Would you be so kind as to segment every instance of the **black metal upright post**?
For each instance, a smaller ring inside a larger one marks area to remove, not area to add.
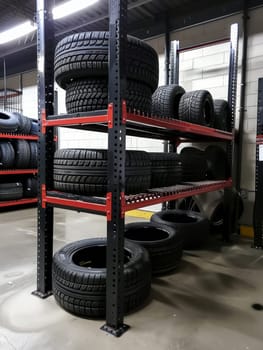
[[[236,147],[235,136],[236,132],[235,131],[236,102],[237,86],[238,62],[238,39],[239,41],[238,24],[236,23],[231,25],[230,44],[230,58],[229,65],[228,88],[228,102],[231,109],[231,126],[234,140],[230,143],[227,144],[227,152],[229,164],[231,164],[231,170],[233,185],[234,193],[235,193],[236,184],[235,159],[236,159],[235,152]],[[236,218],[235,213],[236,197],[233,193],[233,189],[224,189],[224,206],[225,210],[224,221],[224,227],[223,238],[225,241],[229,241],[230,235],[231,233],[235,233],[237,228],[237,223],[235,219]]]
[[[123,102],[125,98],[126,84],[126,52],[127,30],[127,0],[109,0],[109,18],[110,22],[109,27],[109,101],[113,106],[113,122],[111,127],[108,132],[108,198],[111,198],[111,218],[108,218],[107,227],[107,272],[106,295],[106,323],[102,329],[118,337],[129,328],[123,324],[124,316],[124,276],[123,272],[124,260],[124,215],[122,212],[122,198],[124,197],[125,183],[125,140],[126,134],[125,119]]]
[[[43,129],[43,120],[49,115],[53,115],[54,72],[53,74],[54,40],[54,33],[52,13],[52,9],[54,4],[54,0],[37,0],[37,21],[38,25],[37,46],[38,72],[38,115],[40,128],[39,132],[38,153],[38,187],[39,191],[38,212],[37,257],[37,289],[33,294],[43,298],[49,296],[52,292],[52,266],[53,244],[53,208],[46,207],[42,200],[42,191],[52,187],[53,161],[54,133],[52,128]]]
[[[254,248],[263,248],[263,213],[262,209],[263,205],[263,144],[262,140],[263,128],[263,78],[260,78],[258,84],[258,100],[257,123],[257,135],[261,140],[257,142],[256,149],[256,163],[255,186],[255,198],[253,218],[254,236],[254,245],[253,243]]]

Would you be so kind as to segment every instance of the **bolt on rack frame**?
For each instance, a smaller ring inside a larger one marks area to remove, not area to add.
[[[232,183],[231,179],[224,181],[215,181],[173,186],[154,193],[149,192],[130,196],[126,196],[124,192],[125,184],[125,140],[126,134],[168,140],[186,139],[226,140],[231,141],[233,137],[232,133],[226,132],[167,118],[149,117],[127,111],[123,93],[126,84],[125,69],[125,51],[127,32],[127,0],[109,0],[109,58],[109,104],[107,110],[67,115],[53,115],[53,89],[54,80],[52,59],[53,61],[54,48],[51,43],[54,42],[54,33],[51,8],[53,1],[49,0],[37,0],[38,42],[38,95],[39,100],[38,113],[41,131],[39,141],[39,187],[40,199],[38,205],[38,242],[37,265],[37,288],[34,294],[42,298],[48,297],[52,292],[53,221],[53,206],[105,215],[107,219],[107,260],[106,305],[106,323],[102,329],[118,337],[129,328],[124,324],[123,293],[124,217],[126,211],[166,201],[224,188],[231,187]],[[64,126],[104,132],[108,132],[108,186],[106,198],[81,196],[55,191],[52,186],[54,142],[54,127]]]

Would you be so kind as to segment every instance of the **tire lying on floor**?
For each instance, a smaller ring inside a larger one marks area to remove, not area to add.
[[[174,228],[156,223],[140,222],[134,223],[126,224],[124,234],[126,239],[142,246],[148,251],[152,265],[152,271],[153,275],[159,275],[167,273],[176,269],[180,262],[182,256],[183,242],[182,237]]]
[[[201,214],[195,212],[176,209],[177,210],[168,210],[155,213],[151,218],[151,222],[170,226],[174,228],[182,235],[183,239],[183,249],[196,249],[201,248],[206,241],[209,235],[209,228],[210,228],[208,219],[204,218]]]
[[[55,298],[59,305],[67,311],[75,315],[88,318],[101,318],[105,316],[106,292],[106,245],[107,243],[105,238],[99,238],[97,239],[88,239],[68,244],[55,253],[53,260],[53,293]],[[126,313],[135,309],[144,303],[149,296],[151,283],[151,266],[148,253],[144,248],[131,242],[126,241],[124,251],[124,309]]]

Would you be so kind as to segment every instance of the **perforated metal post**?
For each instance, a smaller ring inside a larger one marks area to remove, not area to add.
[[[179,84],[179,41],[175,40],[171,42],[170,47],[170,69],[169,80],[169,84]]]
[[[106,323],[102,329],[118,337],[129,328],[123,324],[124,312],[124,276],[123,272],[124,258],[124,216],[122,212],[121,200],[124,196],[125,184],[125,138],[126,130],[124,118],[125,108],[123,108],[123,102],[125,97],[126,85],[126,78],[125,74],[126,66],[127,16],[127,0],[109,0],[109,16],[110,20],[109,33],[109,102],[113,104],[113,124],[108,133],[108,193],[111,193],[111,218],[107,224],[107,271],[106,306]]]
[[[263,210],[262,212],[263,204],[263,157],[262,159],[263,147],[262,137],[263,131],[263,78],[260,78],[258,84],[258,100],[257,123],[257,136],[260,137],[260,141],[257,142],[256,149],[256,164],[255,187],[255,196],[253,225],[254,227],[254,247],[263,249]]]
[[[37,289],[33,294],[43,298],[49,296],[52,292],[52,274],[53,236],[53,208],[45,206],[42,200],[42,192],[44,188],[52,187],[53,161],[53,139],[54,137],[53,128],[47,128],[46,133],[42,133],[42,120],[53,113],[53,99],[54,83],[53,64],[54,50],[53,46],[54,40],[54,34],[52,14],[52,9],[54,5],[54,0],[37,0],[37,21],[38,25],[37,46],[38,70],[38,115],[40,126],[38,149],[38,192],[39,200],[38,204],[37,261]]]

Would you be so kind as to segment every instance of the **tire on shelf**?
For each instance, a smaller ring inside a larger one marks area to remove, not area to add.
[[[21,169],[26,169],[29,167],[30,161],[30,149],[29,142],[21,139],[17,140],[13,143],[15,151],[15,160],[16,168]]]
[[[182,165],[182,181],[186,182],[189,181],[203,181],[207,179],[207,175],[208,167],[207,160],[204,152],[196,148],[192,147],[186,147],[181,150],[180,157],[180,158]]]
[[[107,191],[107,150],[85,149],[61,149],[56,151],[54,157],[54,188],[60,191],[73,193],[83,195],[87,195],[104,196]],[[150,160],[147,152],[141,151],[126,151],[126,181],[125,194],[133,194],[146,191],[150,186],[151,171],[150,164]]]
[[[183,249],[183,241],[182,237],[174,228],[167,226],[151,222],[137,222],[135,223],[130,223],[125,225],[124,235],[126,239],[142,246],[148,251],[152,266],[152,275],[160,275],[176,270],[181,260]]]
[[[11,142],[0,142],[0,170],[1,168],[4,169],[13,168],[15,164],[15,152]]]
[[[38,145],[36,141],[30,141],[29,143],[30,153],[30,157],[29,168],[33,168],[33,169],[37,168],[38,164],[37,165],[38,153]]]
[[[173,84],[171,85],[167,85],[158,87],[152,96],[152,115],[154,116],[169,117],[173,118],[178,119],[179,111],[179,103],[181,98],[185,92],[185,91],[182,87],[178,85]]]
[[[224,100],[219,99],[215,99],[214,102],[214,106],[215,120],[214,127],[217,129],[231,132],[231,120],[232,116],[231,113],[231,109],[228,102]]]
[[[221,180],[228,179],[230,176],[230,167],[226,151],[219,146],[215,145],[209,145],[205,150],[205,156],[207,160],[208,169],[207,174],[207,178],[211,180]]]
[[[34,135],[38,135],[39,131],[39,125],[37,121],[33,121],[32,119],[30,134]]]
[[[209,235],[209,231],[210,227],[208,219],[202,215],[198,213],[191,211],[175,209],[176,210],[168,210],[155,213],[151,218],[151,222],[171,226],[177,230],[179,234],[181,234],[183,238],[183,248],[191,250],[192,249],[197,249],[202,247],[206,241]]]
[[[19,122],[17,117],[14,113],[10,112],[0,112],[0,132],[4,132],[4,133],[8,132],[12,133],[17,131],[19,126]]]
[[[18,182],[14,183],[1,183],[0,186],[0,201],[5,201],[21,199],[23,196],[23,187],[22,183]]]
[[[75,80],[67,85],[66,94],[66,107],[68,113],[75,113],[107,109],[108,107],[108,81],[104,78],[89,78],[81,79]],[[127,88],[126,99],[127,109],[139,111],[150,114],[151,110],[151,89],[146,85],[140,82],[129,80],[127,80]]]
[[[150,152],[149,155],[151,162],[151,183],[150,187],[153,188],[163,187],[175,185],[182,181],[182,163],[179,155],[175,153],[166,153]]]
[[[206,90],[196,90],[194,91],[188,92],[183,95],[180,100],[179,107],[179,119],[185,121],[197,124],[206,126],[213,127],[215,118],[214,111],[213,100],[211,94]]]
[[[87,239],[68,244],[55,253],[53,259],[53,294],[58,304],[67,311],[75,315],[88,318],[101,318],[105,316],[106,302],[106,250],[107,240],[104,238],[96,238],[92,239]],[[125,313],[132,311],[143,304],[149,296],[151,283],[151,266],[148,253],[143,247],[125,240],[124,255],[124,309]]]
[[[109,32],[101,31],[96,31],[92,32],[84,32],[67,36],[58,43],[55,49],[54,70],[55,79],[59,86],[65,89],[69,83],[73,80],[81,78],[102,77],[107,77],[108,73],[108,54]],[[159,71],[158,64],[158,56],[155,50],[150,46],[144,42],[132,36],[127,36],[127,46],[126,50],[127,54],[127,78],[142,82],[149,86],[152,92],[157,88]]]
[[[23,190],[24,197],[28,198],[32,198],[37,197],[37,178],[33,177],[30,177],[26,179],[24,185],[24,192]]]

